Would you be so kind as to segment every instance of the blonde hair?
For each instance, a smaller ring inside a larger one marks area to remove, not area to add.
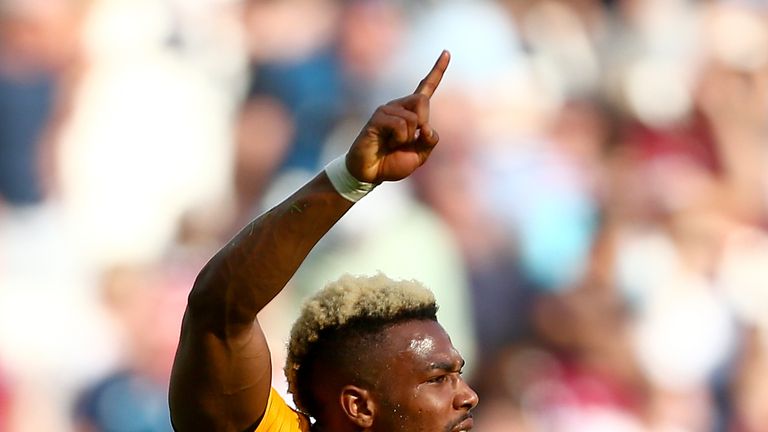
[[[380,272],[372,276],[356,276],[345,274],[336,281],[327,285],[304,303],[299,317],[295,322],[292,328],[288,345],[288,353],[284,371],[297,408],[310,415],[314,414],[310,409],[313,405],[307,399],[307,385],[300,372],[305,363],[312,358],[311,350],[333,334],[348,329],[382,330],[388,325],[412,319],[436,319],[437,306],[433,293],[420,282],[413,280],[393,280]]]

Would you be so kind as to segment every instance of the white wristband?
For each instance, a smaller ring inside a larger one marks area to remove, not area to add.
[[[362,182],[356,179],[348,170],[346,166],[346,155],[342,155],[331,162],[325,167],[325,171],[332,184],[338,193],[348,200],[353,202],[357,202],[374,189],[377,185],[372,183]]]

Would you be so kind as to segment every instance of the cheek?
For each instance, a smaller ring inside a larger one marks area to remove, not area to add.
[[[455,415],[452,411],[452,393],[450,385],[439,386],[431,385],[421,385],[404,394],[400,394],[396,402],[392,400],[384,406],[386,419],[382,419],[387,425],[387,430],[401,432],[443,432]]]
[[[419,387],[413,396],[412,405],[420,416],[428,416],[432,413],[437,421],[445,421],[449,418],[452,409],[453,391],[449,385],[424,385]]]

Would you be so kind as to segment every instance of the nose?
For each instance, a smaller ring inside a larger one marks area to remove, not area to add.
[[[454,407],[457,409],[463,409],[468,411],[474,408],[479,402],[479,398],[476,392],[462,379],[460,379],[459,382],[454,400]]]

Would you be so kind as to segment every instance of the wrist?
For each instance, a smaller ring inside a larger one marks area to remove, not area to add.
[[[324,170],[335,190],[346,199],[352,202],[357,202],[374,189],[377,185],[373,183],[363,182],[354,177],[349,171],[346,165],[346,154],[333,160],[327,165]]]

